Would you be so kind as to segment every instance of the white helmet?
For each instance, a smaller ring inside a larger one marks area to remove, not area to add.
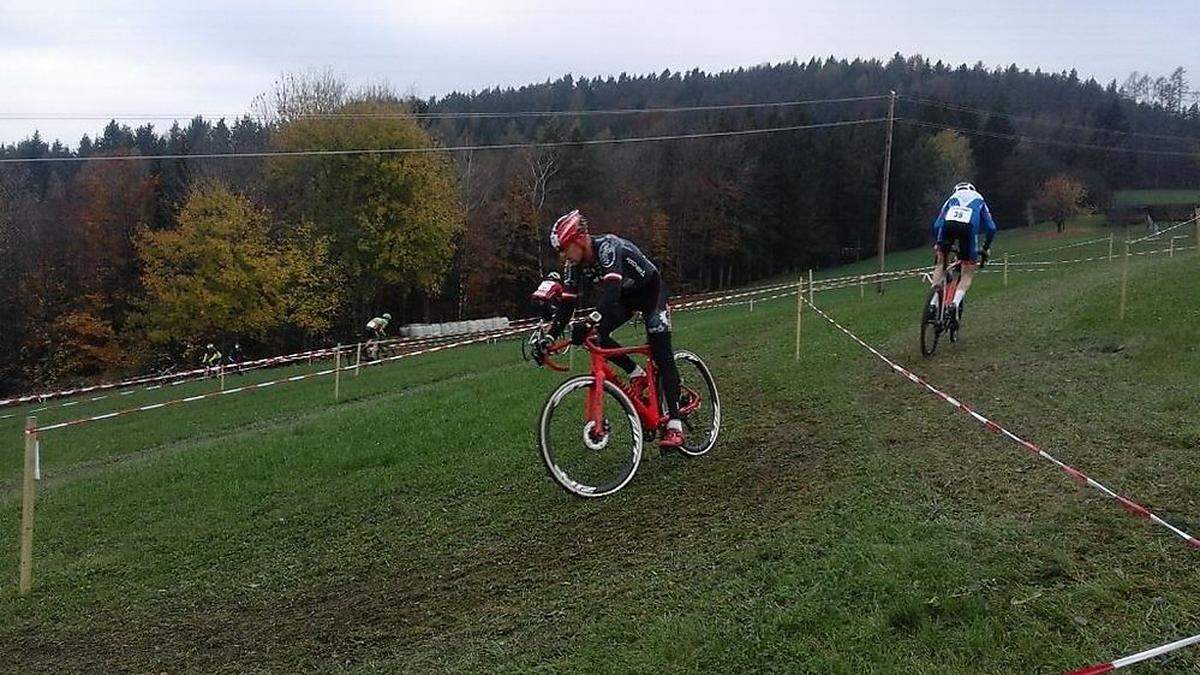
[[[958,183],[953,187],[955,192],[962,190],[976,191],[975,186],[969,182],[964,181]]]

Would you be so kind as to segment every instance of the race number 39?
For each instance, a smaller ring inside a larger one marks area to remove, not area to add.
[[[970,208],[959,206],[953,206],[948,209],[945,220],[963,223],[971,223],[973,212]]]

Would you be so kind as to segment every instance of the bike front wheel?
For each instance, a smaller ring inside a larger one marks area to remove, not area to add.
[[[715,381],[706,364],[695,354],[689,351],[679,350],[674,356],[680,376],[681,386],[680,415],[686,431],[685,442],[679,449],[686,455],[697,456],[705,454],[715,445],[721,426],[721,403]]]
[[[569,379],[551,394],[544,407],[538,424],[538,440],[543,461],[551,478],[571,494],[585,499],[611,495],[623,488],[635,474],[643,455],[643,430],[632,403],[626,395],[612,382],[605,382],[602,400],[603,412],[601,427],[597,429],[588,412],[588,399],[595,386],[595,377],[588,375]]]

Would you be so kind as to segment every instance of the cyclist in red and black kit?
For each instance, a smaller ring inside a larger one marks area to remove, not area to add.
[[[685,442],[679,413],[680,395],[680,379],[671,342],[671,327],[666,288],[659,270],[633,243],[615,235],[589,235],[585,218],[577,209],[559,218],[552,229],[550,243],[564,258],[562,301],[551,323],[551,334],[557,337],[571,318],[584,282],[598,287],[597,309],[602,317],[597,328],[599,345],[608,349],[620,346],[610,335],[637,312],[642,314],[653,359],[661,376],[664,395],[670,418],[659,445],[665,449],[676,449]],[[611,360],[628,373],[636,388],[648,387],[645,371],[626,354]]]

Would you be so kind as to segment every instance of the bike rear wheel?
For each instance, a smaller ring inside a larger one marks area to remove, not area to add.
[[[936,350],[941,332],[937,317],[941,312],[938,294],[940,288],[934,286],[927,294],[921,310],[920,343],[922,355],[927,357],[933,355]]]
[[[613,382],[605,382],[603,401],[603,428],[596,430],[588,417],[587,400],[595,385],[594,376],[587,375],[569,379],[551,394],[544,407],[538,425],[539,450],[550,477],[569,493],[582,498],[603,497],[617,492],[631,480],[640,464],[643,452],[643,430],[639,419],[629,398]]]
[[[716,443],[721,425],[721,404],[714,378],[705,363],[695,354],[689,351],[681,350],[674,354],[681,381],[680,415],[685,429],[685,443],[678,449],[688,456],[699,456],[708,452]]]

